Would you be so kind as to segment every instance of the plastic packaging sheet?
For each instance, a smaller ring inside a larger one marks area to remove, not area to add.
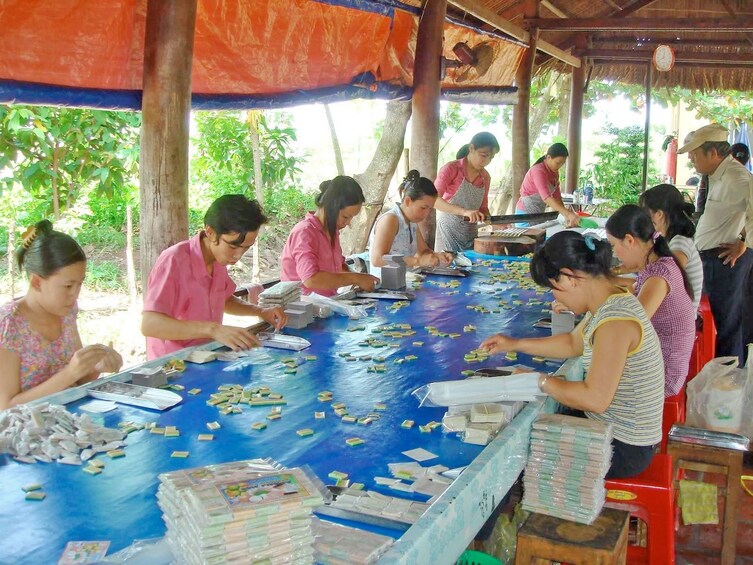
[[[508,376],[479,379],[470,379],[459,381],[436,382],[425,385],[413,391],[413,395],[419,400],[420,406],[438,407],[489,402],[516,401],[531,401],[546,395],[538,389],[539,373],[520,373]]]
[[[346,304],[328,297],[323,296],[316,293],[312,293],[307,295],[303,295],[301,298],[302,301],[311,303],[320,306],[324,306],[330,308],[332,311],[352,319],[360,319],[366,317],[368,314],[367,310],[363,306]]]

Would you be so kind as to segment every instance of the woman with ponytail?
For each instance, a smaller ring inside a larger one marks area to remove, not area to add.
[[[655,229],[650,217],[637,205],[625,205],[620,208],[607,220],[606,227],[607,236],[615,254],[628,272],[636,272],[635,293],[659,336],[664,364],[665,384],[665,397],[676,396],[685,384],[692,347],[695,339],[695,326],[696,310],[693,306],[693,290],[684,271],[670,249],[664,236]]]
[[[642,193],[639,198],[639,206],[645,210],[651,218],[655,230],[659,232],[667,242],[679,265],[684,269],[693,291],[693,306],[697,310],[700,302],[703,286],[703,267],[701,257],[694,243],[695,227],[692,218],[695,208],[693,203],[685,201],[681,192],[674,186],[670,184],[660,184]]]
[[[565,219],[569,227],[579,226],[580,218],[577,213],[565,207],[560,191],[559,170],[564,166],[569,154],[564,144],[560,143],[553,143],[548,149],[546,154],[538,159],[526,174],[520,188],[520,197],[516,205],[516,214],[532,214],[545,212],[547,206],[553,210],[559,212]]]
[[[110,347],[101,344],[82,346],[77,326],[77,301],[86,272],[86,256],[79,244],[67,234],[53,230],[50,221],[43,220],[27,230],[23,237],[23,243],[16,253],[19,268],[26,271],[29,281],[29,289],[24,297],[10,302],[0,308],[0,411],[14,405],[25,403],[95,379],[103,372],[116,372],[122,365],[122,357]]]
[[[436,253],[425,243],[422,233],[416,226],[427,217],[434,206],[438,193],[433,183],[427,177],[421,177],[417,170],[411,170],[398,188],[402,201],[395,204],[376,221],[369,239],[370,273],[381,278],[381,268],[385,265],[384,256],[397,254],[405,256],[405,264],[409,267],[433,267],[439,265],[449,265],[453,258],[451,253]]]
[[[483,221],[489,214],[488,197],[491,181],[490,175],[485,169],[500,149],[499,143],[494,135],[488,132],[481,132],[474,135],[469,144],[463,146],[456,155],[456,160],[446,164],[439,171],[435,183],[439,196],[435,203],[435,207],[438,211],[436,225],[436,241],[435,248],[453,252],[462,251],[471,248],[478,233],[477,222]]]
[[[570,409],[572,414],[610,423],[613,427],[613,456],[608,478],[632,477],[646,470],[652,459],[655,445],[661,441],[664,377],[658,338],[647,315],[634,296],[614,283],[611,273],[612,250],[607,242],[571,231],[563,231],[552,236],[534,256],[530,265],[531,276],[537,284],[552,289],[555,299],[577,314],[586,314],[572,332],[541,338],[514,338],[498,334],[484,341],[480,346],[493,353],[518,351],[531,355],[564,358],[582,356],[585,375],[583,382],[569,382],[555,376],[542,374],[539,378],[539,389]]]
[[[339,232],[350,224],[353,218],[360,212],[365,199],[361,187],[353,178],[346,176],[338,176],[321,184],[316,199],[317,211],[306,215],[305,219],[294,226],[283,249],[281,261],[281,281],[301,281],[303,285],[303,292],[307,294],[313,292],[327,296],[335,295],[339,287],[355,285],[365,290],[372,290],[379,279],[369,274],[351,272],[346,266],[340,243]]]

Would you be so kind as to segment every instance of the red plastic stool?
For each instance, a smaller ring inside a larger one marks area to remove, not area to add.
[[[698,372],[709,361],[715,358],[716,354],[716,344],[717,332],[716,327],[711,310],[710,303],[707,295],[702,295],[699,307],[699,313],[702,319],[701,342],[700,352],[701,356]],[[689,380],[694,377],[689,375]]]
[[[648,527],[647,546],[628,545],[628,564],[671,565],[675,564],[675,548],[673,478],[672,457],[657,453],[648,469],[638,476],[626,479],[612,479],[604,481],[607,491],[606,506],[629,511],[632,517],[636,517],[644,521]]]
[[[687,383],[694,378],[700,371],[705,363],[703,350],[704,346],[703,341],[703,333],[696,330],[694,342],[691,352],[686,380]]]
[[[679,394],[672,397],[665,398],[663,411],[662,432],[662,438],[660,446],[661,453],[667,453],[667,444],[668,434],[672,426],[677,423],[684,423],[686,414],[686,394],[684,385]]]

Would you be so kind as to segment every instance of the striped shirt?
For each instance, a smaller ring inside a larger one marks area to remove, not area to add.
[[[661,257],[656,261],[647,265],[637,276],[635,288],[637,294],[649,278],[656,277],[664,279],[669,287],[669,291],[652,317],[651,322],[659,338],[664,363],[665,385],[665,397],[675,396],[681,391],[687,377],[689,361],[695,338],[695,325],[696,311],[685,288],[681,270],[672,257]]]
[[[693,299],[693,306],[695,311],[698,311],[703,288],[703,267],[701,258],[693,239],[684,236],[676,235],[669,242],[670,249],[674,254],[681,253],[687,257],[687,262],[684,268],[694,294]]]
[[[623,372],[613,398],[608,408],[601,414],[586,411],[586,416],[592,419],[612,423],[614,438],[629,445],[642,446],[654,445],[660,443],[664,396],[664,369],[658,337],[642,306],[634,295],[627,293],[610,296],[594,315],[586,314],[583,338],[584,345],[583,360],[585,371],[589,370],[592,358],[594,334],[602,324],[620,320],[631,320],[639,324],[641,329],[641,338],[637,347],[628,353]]]

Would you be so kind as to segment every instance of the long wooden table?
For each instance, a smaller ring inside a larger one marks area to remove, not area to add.
[[[0,455],[0,502],[0,563],[55,563],[68,541],[109,540],[111,554],[140,540],[164,536],[165,528],[155,497],[160,472],[257,457],[271,457],[288,466],[309,465],[325,483],[331,470],[348,473],[351,480],[388,495],[409,496],[375,484],[374,476],[389,476],[388,463],[410,461],[400,452],[420,446],[439,456],[423,465],[469,466],[452,485],[407,532],[386,531],[398,539],[382,563],[452,563],[463,551],[517,479],[526,462],[531,423],[542,410],[552,411],[552,401],[531,403],[486,448],[463,443],[453,434],[419,432],[418,425],[441,420],[445,409],[420,407],[411,392],[421,385],[434,381],[462,378],[461,370],[520,363],[549,373],[559,367],[555,362],[537,362],[522,353],[515,362],[498,356],[482,364],[467,364],[462,357],[491,333],[504,332],[520,336],[546,335],[548,331],[531,327],[548,309],[549,295],[521,287],[516,279],[505,280],[505,272],[514,259],[473,257],[477,264],[467,280],[429,276],[417,291],[417,300],[394,312],[390,302],[380,302],[375,314],[357,321],[338,316],[317,322],[302,331],[285,330],[310,340],[313,346],[302,353],[262,349],[258,354],[260,363],[229,371],[227,362],[192,365],[172,383],[184,386],[182,403],[162,413],[123,405],[101,417],[108,428],[127,420],[177,426],[181,436],[172,439],[142,431],[129,434],[123,459],[105,460],[105,471],[96,477],[83,472],[81,467],[57,464],[24,464]],[[205,401],[224,383],[267,388],[284,395],[287,402],[279,421],[265,421],[269,408],[245,408],[242,414],[222,415]],[[372,331],[387,324],[409,324],[416,333],[406,338],[383,338],[397,344],[397,350],[386,359],[386,373],[370,372],[375,361],[348,361],[343,355],[361,356],[374,349],[360,345],[366,338],[383,336]],[[374,411],[375,402],[387,404],[381,418],[367,426],[344,423],[334,415],[329,403],[317,401],[317,392],[332,391],[334,402],[345,402],[350,413],[362,416]],[[63,404],[76,414],[88,399],[83,387],[48,397],[46,401]],[[22,486],[39,482],[47,496],[42,502],[25,501]],[[211,442],[197,441],[213,420],[222,425]],[[280,359],[294,357],[301,363],[294,374],[286,373]],[[364,439],[365,444],[351,448],[344,441],[352,436]],[[294,432],[303,428],[314,428],[314,435],[303,439]],[[456,337],[434,337],[424,328],[431,327]],[[190,451],[187,459],[171,458],[172,451]],[[269,424],[261,433],[250,428],[259,420]],[[400,427],[406,418],[417,422],[411,430]],[[418,359],[397,364],[395,360],[414,354]],[[314,419],[314,411],[326,411],[326,419]],[[127,381],[128,371],[109,378]],[[192,388],[201,388],[199,395],[185,394]],[[446,285],[455,279],[461,283],[455,289]],[[316,355],[316,360],[303,360],[304,355]],[[173,357],[186,357],[187,349]],[[464,331],[470,323],[476,331]]]

